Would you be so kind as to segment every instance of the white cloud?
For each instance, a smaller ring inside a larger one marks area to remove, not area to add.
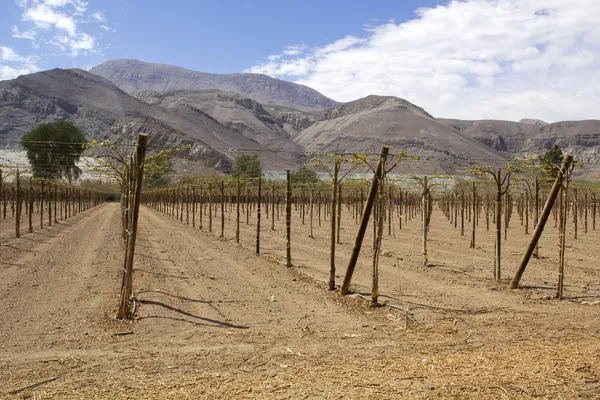
[[[54,39],[54,43],[60,48],[64,51],[70,50],[70,56],[76,56],[82,53],[86,56],[88,52],[93,52],[95,45],[95,38],[85,33],[83,33],[74,39],[67,36],[56,36]]]
[[[116,29],[115,28],[111,28],[105,25],[101,25],[100,28],[106,31],[109,31],[115,33],[116,31]]]
[[[73,16],[68,14],[59,12],[54,9],[54,7],[44,3],[41,3],[25,10],[22,16],[22,21],[31,22],[37,27],[43,29],[47,29],[54,28],[65,31],[70,36],[76,36],[77,25]]]
[[[18,75],[27,74],[38,71],[40,69],[36,66],[34,57],[20,55],[10,47],[4,46],[0,46],[0,80],[12,79],[17,77]]]
[[[10,62],[33,63],[33,57],[25,57],[21,56],[11,48],[6,46],[0,46],[0,60]]]
[[[444,6],[416,9],[416,18],[402,23],[391,22],[368,28],[363,37],[347,36],[320,48],[296,50],[292,45],[279,54],[271,56],[263,63],[250,68],[246,72],[262,73],[295,81],[312,87],[337,100],[349,101],[372,94],[400,96],[421,106],[435,116],[463,118],[493,118],[517,120],[523,117],[538,118],[550,121],[570,119],[600,118],[596,107],[600,100],[600,23],[600,1],[594,0],[467,0],[450,2]]]
[[[21,19],[24,24],[28,24],[27,28],[13,27],[13,37],[33,40],[42,35],[41,43],[50,44],[72,56],[95,52],[96,39],[88,33],[80,31],[79,26],[82,16],[87,9],[88,3],[82,0],[17,0],[17,5],[23,9]],[[98,22],[107,21],[105,16],[102,12],[98,11],[90,15]],[[39,47],[39,41],[32,44],[34,49]]]
[[[14,68],[4,65],[0,65],[0,81],[5,80],[14,79],[20,75],[24,75],[32,73],[37,71],[37,69],[33,69],[25,67],[21,68]]]
[[[93,13],[92,12],[91,17],[98,22],[104,22],[106,21],[106,17],[104,13],[100,11],[97,11]]]
[[[36,35],[34,31],[27,31],[21,32],[18,28],[17,26],[13,26],[12,29],[12,37],[19,39],[23,39],[34,40]]]
[[[283,52],[284,55],[291,56],[302,54],[303,52],[308,46],[307,46],[303,44],[301,45],[291,45],[286,47],[286,48]]]

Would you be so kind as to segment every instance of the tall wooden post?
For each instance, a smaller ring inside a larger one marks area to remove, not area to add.
[[[21,208],[21,197],[20,176],[20,172],[18,169],[16,172],[16,182],[15,205],[16,203],[15,212],[16,219],[15,223],[16,232],[16,238],[20,238]]]
[[[371,185],[367,201],[364,208],[354,246],[348,265],[345,277],[342,285],[340,291],[342,295],[346,295],[348,293],[352,278],[360,252],[365,233],[367,228],[373,206],[377,193],[379,182],[379,178],[383,173],[383,167],[389,151],[389,147],[383,146]]]
[[[240,179],[238,176],[237,183],[236,206],[236,243],[239,243],[240,237],[240,185]]]
[[[29,233],[33,233],[33,229],[32,218],[34,201],[33,196],[34,198],[33,191],[32,178],[31,176],[29,180],[28,197],[28,223]]]
[[[290,170],[287,170],[286,173],[286,240],[287,238],[286,255],[287,267],[292,267],[291,248],[291,206],[292,198],[291,181]]]
[[[225,208],[224,201],[224,182],[225,181],[221,180],[220,189],[220,194],[221,222],[221,226],[220,237],[224,237],[225,217],[225,213],[224,206]]]
[[[256,240],[256,255],[260,254],[260,234],[261,212],[261,191],[262,185],[261,178],[259,175],[258,180],[258,184],[257,205],[257,219]]]
[[[562,182],[573,160],[573,155],[567,154],[564,158],[558,174],[556,178],[538,222],[535,228],[531,239],[522,258],[518,269],[514,277],[511,282],[510,287],[513,289],[517,288],[521,278],[526,268],[532,254],[540,238],[548,218],[551,212],[559,191],[562,186]]]
[[[472,232],[470,246],[470,248],[475,248],[476,231],[477,209],[477,205],[478,201],[477,196],[476,186],[475,182],[472,182],[472,186],[473,208],[472,230]]]
[[[336,240],[336,218],[337,198],[338,192],[337,188],[338,182],[338,176],[340,168],[340,164],[335,160],[333,167],[334,168],[333,172],[332,193],[330,219],[331,232],[330,243],[330,266],[328,286],[328,290],[335,290],[335,273],[336,267],[335,262]]]
[[[135,156],[134,173],[134,177],[135,183],[133,197],[132,211],[128,229],[128,233],[124,266],[123,281],[121,292],[121,302],[118,314],[118,318],[123,319],[132,317],[133,305],[131,301],[133,294],[133,264],[137,234],[137,230],[143,178],[144,164],[148,136],[144,134],[139,134]]]
[[[44,187],[45,181],[41,179],[40,199],[39,198],[40,210],[40,229],[43,229],[44,213]],[[1,183],[0,186],[1,188]]]

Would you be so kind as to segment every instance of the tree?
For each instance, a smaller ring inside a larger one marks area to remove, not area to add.
[[[301,167],[299,170],[291,175],[291,183],[315,183],[319,181],[317,174],[314,170],[306,167]]]
[[[67,178],[70,182],[74,179],[78,179],[81,173],[81,169],[76,165],[79,160],[87,142],[86,138],[80,130],[73,122],[67,121],[62,121],[52,124],[42,124],[22,137],[22,144],[26,150],[28,159],[33,171],[33,178],[56,179]]]
[[[555,178],[558,174],[563,158],[563,153],[560,147],[555,145],[549,150],[541,157],[542,167],[545,173]]]
[[[235,163],[232,174],[234,177],[247,178],[259,178],[262,174],[262,170],[259,159],[258,155],[251,155],[253,156],[244,155],[236,158]]]

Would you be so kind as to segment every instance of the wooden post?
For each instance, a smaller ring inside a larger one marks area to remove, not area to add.
[[[342,185],[340,182],[338,186],[337,211],[336,209],[337,215],[337,219],[336,221],[337,225],[336,232],[337,244],[341,244],[340,236],[341,226],[341,222],[342,200]]]
[[[313,206],[314,208],[313,201],[313,191],[314,191],[311,187],[309,194],[310,198],[309,200],[310,204],[309,209],[310,207],[310,233],[309,237],[311,238],[315,237],[313,235]]]
[[[240,179],[238,176],[237,182],[237,186],[236,205],[236,243],[239,243],[240,237]]]
[[[256,240],[256,255],[260,254],[260,234],[261,212],[261,178],[259,175],[258,180],[258,185],[257,206],[257,219]]]
[[[562,186],[562,182],[573,159],[573,155],[567,154],[564,158],[560,169],[540,217],[538,223],[535,228],[530,242],[526,249],[521,261],[518,269],[510,285],[513,290],[518,287],[521,278],[526,268],[532,254],[540,238],[548,218],[551,212],[559,191]]]
[[[494,276],[496,281],[499,281],[501,278],[501,247],[502,229],[501,225],[502,209],[502,189],[501,170],[502,169],[498,168],[496,174],[496,182],[497,188],[495,210],[495,218],[496,232],[495,241]]]
[[[477,209],[477,198],[476,183],[472,181],[472,186],[473,208],[472,230],[472,232],[470,246],[470,248],[475,248],[476,231]]]
[[[569,203],[568,200],[568,170],[565,174],[565,184],[561,186],[561,197],[560,210],[561,220],[559,236],[559,268],[557,288],[557,292],[556,297],[561,300],[563,296],[564,282],[565,250],[566,237],[567,215],[566,211]],[[576,207],[575,203],[573,207]],[[576,208],[575,210],[575,216],[576,214]]]
[[[16,185],[15,202],[16,208],[15,206],[16,226],[15,224],[16,232],[16,238],[20,238],[21,208],[21,197],[20,176],[20,172],[18,169],[16,172]]]
[[[291,179],[290,170],[287,170],[286,173],[286,237],[287,241],[286,252],[286,263],[287,267],[292,267],[291,248],[291,204],[292,200],[291,191]]]
[[[275,229],[275,210],[277,207],[276,208],[275,193],[275,184],[273,184],[272,187],[272,194],[271,198],[272,202],[271,213],[271,230],[274,231]]]
[[[428,218],[427,217],[429,208],[427,203],[428,201],[429,188],[428,183],[428,177],[424,176],[422,184],[422,221],[422,251],[423,261],[422,266],[426,267],[428,263],[427,244],[428,225],[427,222]]]
[[[220,197],[221,217],[221,226],[220,237],[224,237],[225,216],[224,203],[224,182],[225,181],[221,180],[220,191]]]
[[[32,177],[29,178],[28,199],[28,223],[29,233],[33,233],[33,228],[32,219],[34,200],[32,181]]]
[[[340,291],[342,295],[346,295],[348,293],[352,278],[360,252],[365,233],[367,228],[379,184],[379,178],[383,171],[383,167],[389,151],[389,147],[383,146],[371,185],[359,227],[354,246],[348,265],[345,277]]]
[[[208,230],[211,234],[212,232],[212,205],[213,201],[212,192],[212,183],[209,183],[208,202],[208,210],[209,224],[209,228]]]
[[[379,287],[378,286],[378,267],[381,250],[381,244],[383,235],[383,231],[385,214],[383,210],[385,202],[385,188],[384,184],[385,164],[385,160],[378,176],[379,186],[379,198],[377,199],[379,211],[376,221],[374,218],[374,225],[377,225],[376,242],[373,257],[372,286],[371,306],[378,306]]]
[[[133,207],[128,228],[128,238],[127,242],[123,275],[123,283],[121,291],[121,302],[118,314],[118,318],[123,319],[132,317],[133,306],[131,302],[133,295],[133,264],[137,234],[137,230],[143,178],[144,164],[148,136],[144,134],[139,134],[135,156],[134,175],[135,184],[133,198]]]
[[[45,182],[43,179],[41,182],[40,197],[39,201],[40,207],[40,229],[43,229],[44,213],[44,186]],[[0,186],[1,188],[1,183]]]
[[[465,215],[465,205],[464,190],[462,190],[461,193],[461,199],[460,203],[461,211],[461,231],[460,235],[463,236],[464,236],[464,231]]]
[[[328,286],[328,290],[335,290],[335,272],[336,268],[335,263],[336,235],[336,226],[337,228],[336,219],[337,196],[338,192],[337,188],[338,182],[338,177],[340,166],[336,159],[333,166],[334,170],[333,172],[332,193],[330,219],[331,232],[330,243],[330,268]]]
[[[196,185],[192,186],[192,226],[195,227],[196,225]]]

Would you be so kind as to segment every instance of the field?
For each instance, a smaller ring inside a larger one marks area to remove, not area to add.
[[[116,321],[123,257],[119,204],[107,202],[72,218],[14,240],[2,237],[0,272],[0,397],[11,398],[61,399],[68,398],[277,398],[507,398],[592,399],[600,397],[600,274],[596,258],[600,232],[590,230],[575,241],[568,237],[565,300],[553,300],[557,277],[557,229],[548,229],[540,246],[540,259],[532,261],[522,281],[524,289],[510,291],[505,280],[497,284],[492,280],[493,252],[492,232],[479,225],[477,249],[469,249],[469,235],[461,236],[435,206],[431,222],[428,267],[422,267],[419,219],[410,221],[384,238],[382,248],[391,254],[380,261],[380,300],[390,306],[374,308],[356,294],[344,297],[326,290],[329,250],[327,222],[314,227],[314,239],[295,211],[292,223],[292,256],[295,268],[285,268],[285,225],[282,217],[271,232],[271,221],[263,214],[262,255],[254,255],[255,221],[241,225],[240,244],[235,244],[235,215],[225,214],[225,238],[219,238],[220,228],[215,219],[212,232],[180,222],[147,207],[141,208],[134,277],[137,310],[134,322]],[[514,221],[503,250],[505,278],[511,277],[529,236]],[[344,210],[337,264],[340,284],[357,229],[351,215]],[[352,290],[370,296],[372,251],[365,244],[355,275]]]

